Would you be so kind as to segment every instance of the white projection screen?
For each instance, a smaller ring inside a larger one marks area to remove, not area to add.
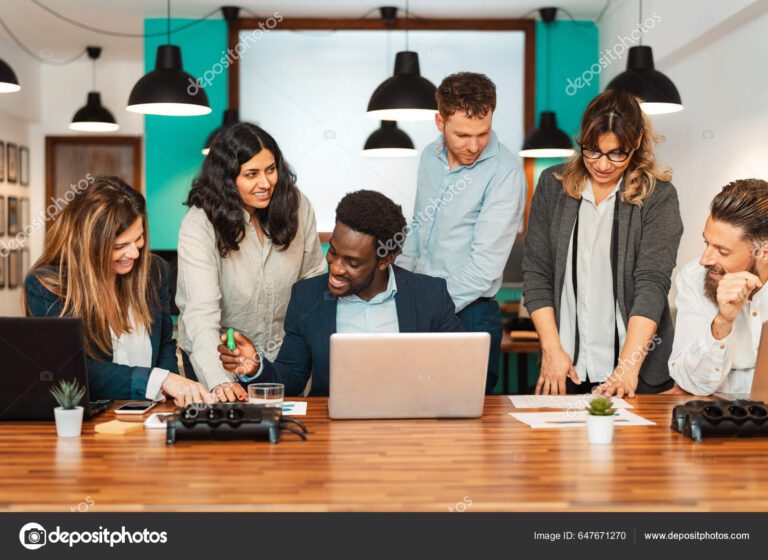
[[[409,221],[414,200],[419,156],[394,159],[375,159],[362,156],[361,152],[367,137],[381,124],[364,116],[368,102],[375,88],[393,73],[395,53],[406,48],[404,31],[360,31],[356,30],[314,31],[283,30],[279,28],[262,34],[260,39],[242,53],[239,65],[240,120],[256,123],[274,136],[298,178],[298,187],[310,198],[316,213],[319,232],[329,232],[333,229],[335,206],[345,193],[364,188],[379,190],[401,205]],[[502,143],[515,153],[522,142],[524,126],[524,31],[409,31],[409,48],[419,53],[421,74],[437,86],[445,75],[460,71],[480,72],[489,76],[497,86],[497,105],[493,126]],[[398,122],[399,127],[408,133],[419,153],[438,137],[434,121]]]

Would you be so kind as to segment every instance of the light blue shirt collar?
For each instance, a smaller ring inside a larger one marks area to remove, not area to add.
[[[464,167],[471,168],[485,160],[497,156],[499,153],[499,142],[496,134],[492,129],[490,139],[488,144],[475,162],[468,166],[459,165],[456,169]],[[438,157],[443,163],[448,164],[447,155],[447,149],[445,143],[444,136],[441,134],[433,143],[433,147]]]
[[[388,280],[386,289],[373,297],[367,302],[355,294],[339,298],[340,301],[362,303],[370,305],[374,305],[386,302],[394,298],[397,291],[394,269],[391,265],[388,268]]]

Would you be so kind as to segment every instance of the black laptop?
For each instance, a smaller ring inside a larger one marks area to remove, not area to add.
[[[82,404],[85,418],[89,418],[107,409],[111,401],[90,402],[89,397],[87,372],[81,319],[71,318],[0,317],[0,420],[54,420],[54,407],[58,406],[50,390],[61,380],[77,379],[86,390]]]

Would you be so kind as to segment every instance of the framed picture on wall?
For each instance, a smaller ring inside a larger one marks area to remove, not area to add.
[[[0,254],[0,288],[4,288],[6,284],[7,255]]]
[[[6,143],[6,164],[7,182],[14,184],[18,182],[19,162],[18,160],[19,156],[18,146],[13,143]]]
[[[8,205],[7,209],[8,213],[8,226],[7,231],[8,235],[14,235],[18,234],[20,230],[19,205],[19,199],[16,197],[8,197]]]
[[[20,200],[20,211],[19,215],[20,221],[20,231],[25,232],[27,227],[30,225],[30,200],[26,197],[22,197]]]
[[[0,141],[0,181],[5,181],[5,143]]]
[[[30,249],[26,248],[21,251],[21,260],[20,273],[21,275],[20,279],[20,283],[22,283],[23,279],[29,271],[30,265]]]
[[[87,183],[87,176],[118,176],[139,191],[142,177],[141,138],[130,136],[47,136],[45,140],[45,168],[46,200],[64,197],[76,185],[82,186]],[[50,227],[55,217],[51,220],[46,220],[46,227]]]
[[[5,235],[5,197],[0,195],[0,236]]]
[[[28,147],[22,146],[19,151],[19,162],[20,184],[23,186],[29,186],[30,168],[30,156]]]
[[[20,250],[14,250],[9,252],[8,257],[8,280],[7,284],[9,289],[17,288],[21,283],[21,275]]]

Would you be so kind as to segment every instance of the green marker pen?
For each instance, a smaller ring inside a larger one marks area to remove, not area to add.
[[[227,346],[230,351],[235,351],[236,347],[236,345],[234,337],[234,330],[233,328],[229,328],[227,332]]]

